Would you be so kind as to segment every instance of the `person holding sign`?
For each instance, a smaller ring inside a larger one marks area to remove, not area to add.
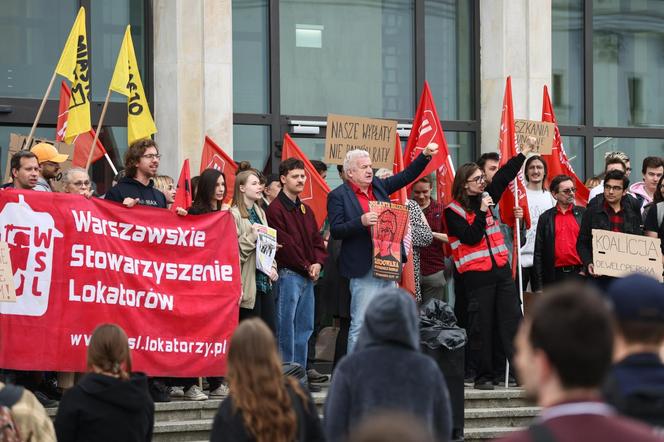
[[[592,229],[597,229],[639,235],[643,235],[643,230],[641,214],[641,203],[626,193],[630,182],[625,173],[619,170],[611,170],[605,175],[603,187],[605,192],[592,200],[583,216],[576,247],[579,255],[590,276],[604,289],[613,278],[606,276],[600,276],[595,270],[593,263]]]
[[[379,179],[373,175],[372,160],[368,152],[361,150],[351,150],[346,155],[343,168],[347,181],[328,194],[327,208],[332,238],[342,240],[341,250],[338,261],[339,273],[350,280],[351,302],[351,322],[348,340],[348,353],[352,352],[358,337],[369,302],[389,288],[394,287],[394,282],[378,278],[373,275],[372,262],[373,245],[370,228],[378,223],[378,215],[369,211],[369,201],[390,202],[390,195],[414,181],[424,170],[431,159],[438,151],[438,144],[430,143],[414,161],[400,173],[385,179]]]
[[[499,225],[489,209],[497,203],[511,182],[516,177],[528,154],[533,150],[534,142],[530,141],[521,147],[521,153],[511,159],[496,172],[491,183],[487,186],[483,172],[476,163],[466,163],[458,169],[453,185],[453,200],[445,210],[449,241],[460,281],[463,285],[468,314],[467,325],[470,353],[470,363],[476,367],[475,389],[493,389],[493,378],[498,378],[503,367],[494,365],[494,353],[500,350],[493,343],[493,333],[496,328],[506,356],[511,363],[513,354],[513,341],[521,315],[519,299],[508,260],[508,252]]]
[[[258,174],[254,169],[242,170],[236,177],[231,210],[236,225],[240,254],[242,281],[242,298],[240,302],[240,320],[256,316],[261,318],[276,335],[275,304],[271,284],[276,281],[278,277],[276,261],[273,261],[271,272],[267,274],[257,269],[256,262],[256,248],[258,237],[258,225],[267,226],[266,216],[258,203],[262,197],[262,188]]]

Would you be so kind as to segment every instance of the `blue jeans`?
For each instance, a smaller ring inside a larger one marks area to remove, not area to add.
[[[349,331],[347,353],[352,353],[360,333],[367,307],[372,300],[386,290],[397,286],[395,282],[373,277],[373,269],[370,269],[367,274],[360,278],[350,278],[351,303],[350,308],[351,318],[351,322]]]
[[[314,304],[313,281],[298,274],[288,269],[280,269],[276,293],[277,297],[276,310],[277,318],[277,338],[280,352],[282,356],[283,362],[296,362],[306,368],[308,340],[313,330],[314,318]]]

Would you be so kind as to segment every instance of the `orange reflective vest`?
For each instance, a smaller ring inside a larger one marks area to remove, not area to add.
[[[492,255],[498,267],[504,267],[508,262],[508,250],[504,243],[503,235],[500,230],[499,224],[494,219],[489,209],[486,214],[486,237],[477,243],[471,245],[462,243],[458,238],[449,233],[449,241],[452,251],[452,253],[458,273],[463,273],[469,271],[488,271],[492,269],[493,264],[491,258]],[[476,216],[476,212],[467,212],[457,201],[453,201],[446,207],[452,210],[460,216],[465,218],[468,224],[472,225]]]

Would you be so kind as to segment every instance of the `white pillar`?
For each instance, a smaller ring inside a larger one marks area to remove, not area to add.
[[[232,155],[233,114],[232,101],[232,17],[231,0],[153,0],[154,46],[154,114],[158,132],[155,137],[163,156],[159,171],[177,179],[183,159],[189,158],[193,175],[198,175],[202,147],[205,135],[209,135],[228,153]]]
[[[543,85],[551,85],[552,32],[551,25],[551,0],[480,0],[480,32],[481,122],[482,152],[496,151],[506,77],[511,75],[515,118],[539,120],[541,116]]]

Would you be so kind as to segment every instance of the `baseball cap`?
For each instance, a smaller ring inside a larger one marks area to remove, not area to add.
[[[31,148],[31,152],[37,156],[39,164],[48,161],[58,163],[62,163],[68,159],[68,155],[64,154],[59,154],[56,148],[52,145],[48,143],[43,142],[35,145]]]
[[[633,274],[616,280],[609,287],[606,294],[612,303],[615,316],[620,321],[630,321],[659,322],[664,321],[664,285],[653,278],[642,274]]]

